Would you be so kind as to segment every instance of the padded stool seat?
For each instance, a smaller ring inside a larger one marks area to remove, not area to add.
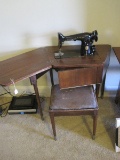
[[[59,85],[55,85],[54,87],[53,85],[51,97],[51,102],[50,109],[54,109],[55,110],[59,109],[60,111],[60,109],[64,110],[69,109],[74,110],[75,108],[75,110],[79,109],[77,110],[84,109],[93,109],[98,108],[98,106],[95,95],[93,91],[93,86],[85,86],[73,88],[65,89],[61,89],[60,91]]]

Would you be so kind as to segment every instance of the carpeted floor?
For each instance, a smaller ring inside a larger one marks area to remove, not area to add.
[[[54,141],[53,138],[50,120],[48,112],[49,98],[47,98],[42,103],[44,110],[44,116],[45,120],[42,121],[39,114],[8,115],[4,117],[0,117],[0,160],[120,160],[120,153],[115,153],[115,118],[120,117],[120,110],[115,104],[113,98],[106,98],[98,100],[99,104],[99,111],[97,131],[95,140],[92,140],[92,120],[91,116],[67,117],[56,117],[57,141]],[[3,101],[7,101],[5,97]]]

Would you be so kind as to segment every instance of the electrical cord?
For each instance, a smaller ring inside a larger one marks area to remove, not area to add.
[[[9,91],[3,86],[1,87],[8,93],[1,94],[0,96],[2,96],[6,94],[12,95],[10,96],[13,97],[12,93]],[[0,107],[6,104],[12,102],[10,101],[11,102],[4,103],[0,105]]]
[[[10,107],[5,107],[7,108],[2,109],[2,112],[0,114],[1,117],[5,117],[7,115],[8,111],[8,108]]]
[[[8,93],[1,94],[0,96],[7,94],[11,95],[12,96],[14,95],[10,92],[10,88],[9,91],[3,86],[1,87]],[[8,86],[8,88],[9,88],[9,87]]]
[[[10,106],[8,106],[4,108],[1,107],[5,105],[6,105],[10,103],[11,103],[11,101],[9,102],[5,102],[7,103],[0,104],[0,115],[1,117],[5,117],[7,114],[9,107]],[[4,93],[0,95],[1,96],[5,95],[6,94],[7,94],[11,95],[12,98],[13,96],[10,91],[8,91],[3,85],[2,88],[8,93]]]
[[[0,115],[1,117],[5,117],[7,114],[9,107],[10,106],[8,106],[4,108],[1,107],[1,106],[6,105],[10,103],[11,103],[11,101],[6,103],[5,103],[1,105],[0,104]]]

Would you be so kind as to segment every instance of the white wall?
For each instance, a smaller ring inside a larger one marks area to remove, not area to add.
[[[22,53],[29,50],[43,46],[53,45],[57,45],[57,33],[60,32],[66,35],[89,31],[90,32],[96,29],[98,31],[99,37],[98,44],[110,44],[113,46],[120,46],[119,25],[120,27],[120,10],[119,12],[120,1],[118,0],[58,0],[0,0],[0,61],[5,59]],[[38,84],[41,90],[41,94],[46,95],[50,87],[49,77],[48,73],[39,80]],[[32,90],[28,79],[23,81],[16,84],[21,92],[28,90]],[[108,73],[106,84],[106,88],[110,90],[110,86],[116,88],[118,84],[118,76],[114,82],[115,83],[111,83],[112,79],[108,77]],[[111,60],[112,64],[117,62],[113,60]],[[12,90],[12,86],[10,89]],[[112,84],[113,86],[109,85]]]

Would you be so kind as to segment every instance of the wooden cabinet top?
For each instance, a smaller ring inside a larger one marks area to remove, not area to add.
[[[57,68],[76,67],[81,67],[96,66],[103,65],[105,61],[108,54],[110,53],[111,47],[110,45],[96,45],[96,51],[95,55],[89,56],[82,56],[71,58],[55,59],[54,57],[54,53],[59,51],[57,46],[53,46],[43,47],[24,53],[0,62],[0,85],[2,85],[6,86],[11,84],[12,83],[10,79],[13,79],[15,83],[16,82],[25,79],[43,72],[48,70],[51,68]],[[74,51],[78,51],[80,50],[80,46],[63,46],[62,49],[63,52],[66,51],[68,52],[72,50]]]

